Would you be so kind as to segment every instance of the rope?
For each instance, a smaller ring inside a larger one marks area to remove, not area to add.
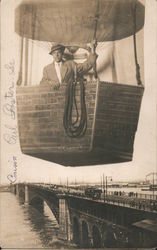
[[[77,79],[77,70],[75,66],[74,78],[74,82],[69,82],[67,86],[66,97],[65,109],[64,112],[63,123],[66,134],[70,137],[74,138],[78,137],[82,137],[85,133],[87,128],[87,114],[86,109],[85,96],[84,79],[82,78]],[[96,39],[97,28],[99,16],[99,0],[98,1],[97,8],[95,18],[95,24],[93,38],[95,41]],[[77,86],[79,86],[80,94],[80,115],[79,113],[76,98],[76,92]],[[93,66],[94,76],[96,80],[98,77],[96,67],[96,61]],[[76,114],[76,117],[74,121],[73,112],[77,113]],[[95,53],[96,46],[95,45],[94,52]]]
[[[135,1],[135,4],[133,10],[133,17],[134,21],[133,19],[134,23],[133,21],[134,25],[134,31],[133,35],[134,51],[135,62],[136,68],[136,75],[137,83],[139,86],[143,84],[142,83],[140,73],[140,67],[138,61],[137,55],[136,40],[136,2],[138,1]]]
[[[22,69],[23,55],[23,38],[24,37],[20,38],[21,45],[20,52],[20,69],[18,75],[17,86],[20,86],[22,83]]]
[[[96,13],[95,18],[95,25],[94,29],[93,40],[96,40],[96,36],[98,23],[99,15],[99,0],[98,0]],[[93,66],[94,76],[96,80],[98,78],[97,69],[96,61]],[[94,52],[95,54],[96,47],[95,45]]]
[[[85,133],[87,128],[87,117],[85,99],[85,95],[84,80],[85,79],[81,78],[77,80],[75,79],[73,83],[72,81],[68,83],[66,91],[66,100],[64,113],[63,122],[64,127],[66,134],[70,137],[74,138],[78,137],[82,137]],[[76,91],[78,90],[77,86],[79,87],[80,93],[80,115],[79,113],[77,104],[76,99]],[[73,116],[73,112],[74,112],[76,113],[76,117],[74,121],[73,122],[74,117]]]

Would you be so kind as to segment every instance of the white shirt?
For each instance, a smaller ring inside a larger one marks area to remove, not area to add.
[[[62,62],[57,62],[59,63],[55,62],[54,62],[57,75],[58,79],[59,79],[59,83],[63,82],[62,81],[61,74],[61,68]]]

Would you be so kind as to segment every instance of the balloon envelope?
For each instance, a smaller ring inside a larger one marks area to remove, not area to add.
[[[134,33],[134,20],[133,16],[135,4],[136,6],[136,32],[142,28],[144,24],[144,5],[138,1],[132,0],[61,0],[25,0],[17,7],[15,15],[15,30],[20,36],[29,38],[34,40],[54,42],[60,42],[66,44],[89,43],[94,37],[94,32],[96,24],[96,18],[97,16],[97,27],[96,35],[98,42],[118,40],[129,36]]]

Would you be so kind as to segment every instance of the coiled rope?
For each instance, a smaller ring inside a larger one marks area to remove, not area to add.
[[[73,83],[72,81],[68,83],[66,91],[66,100],[64,113],[63,122],[64,127],[66,134],[70,137],[74,138],[83,136],[85,134],[87,127],[87,116],[85,98],[85,94],[84,79],[82,78],[78,78],[80,79],[75,79]],[[79,111],[76,99],[77,93],[78,89],[80,93],[80,114]],[[75,116],[72,115],[75,113]]]

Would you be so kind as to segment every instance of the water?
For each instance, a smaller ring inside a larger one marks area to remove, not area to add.
[[[59,226],[54,216],[48,206],[44,202],[44,212],[42,213],[37,210],[31,206],[25,206],[18,200],[14,194],[6,192],[0,194],[0,244],[2,248],[55,248],[53,249],[60,248],[76,248],[73,244],[73,246],[59,239],[58,240],[58,236]]]

